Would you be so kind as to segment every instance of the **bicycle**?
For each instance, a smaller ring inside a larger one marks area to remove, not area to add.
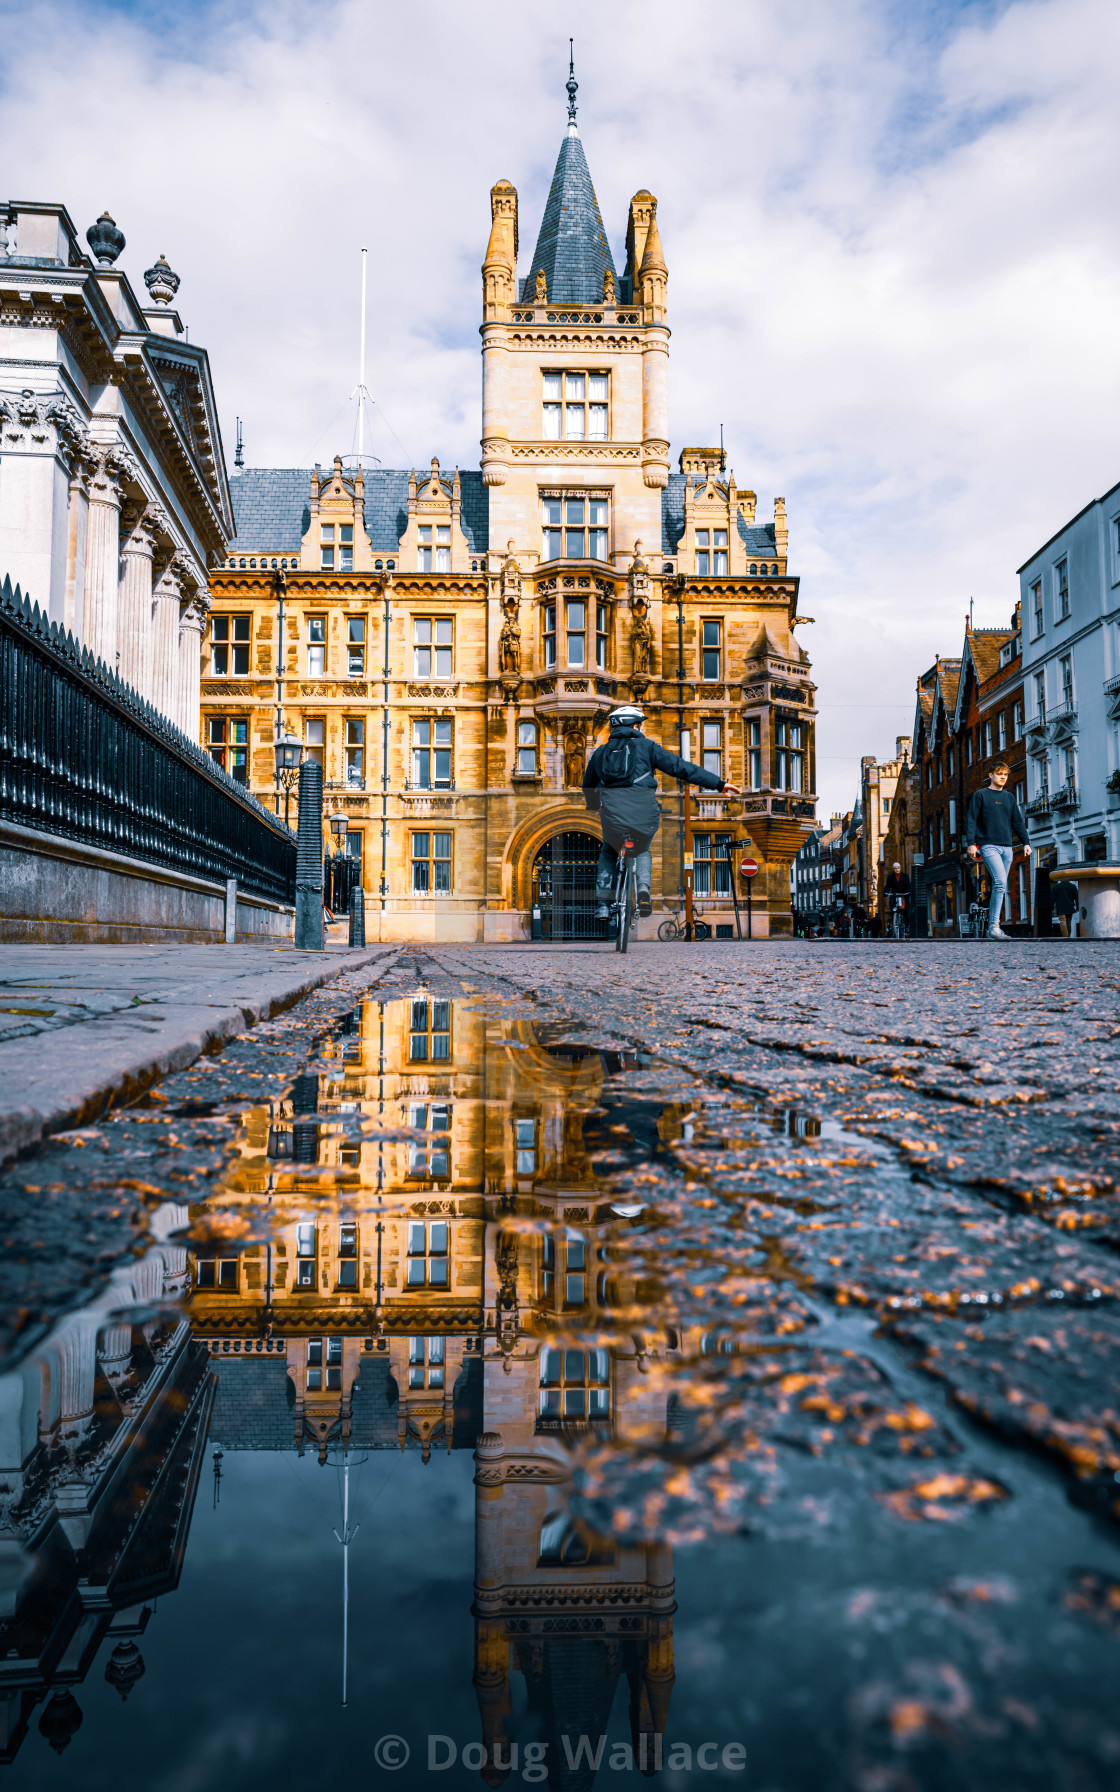
[[[658,935],[660,940],[668,942],[685,939],[687,928],[679,915],[671,915],[659,924]],[[693,923],[694,939],[699,943],[711,938],[710,925],[696,918]]]
[[[899,940],[905,937],[905,899],[898,896],[892,896],[890,900],[890,914],[889,929],[890,937]]]
[[[618,854],[613,877],[608,928],[608,937],[614,936],[616,951],[623,953],[627,951],[632,915],[637,906],[636,870],[629,856],[635,849],[635,841],[624,840]]]

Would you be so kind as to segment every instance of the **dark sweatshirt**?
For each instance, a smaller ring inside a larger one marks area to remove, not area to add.
[[[1028,844],[1028,832],[1018,805],[1009,788],[997,789],[989,785],[977,789],[970,799],[966,820],[965,845],[1013,847],[1016,839],[1023,844]]]

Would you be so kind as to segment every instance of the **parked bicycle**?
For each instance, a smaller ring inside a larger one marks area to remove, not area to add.
[[[669,942],[686,938],[686,928],[683,915],[677,914],[668,917],[659,924],[658,935],[660,940]],[[693,926],[694,939],[699,943],[711,938],[711,927],[702,920],[694,919]]]

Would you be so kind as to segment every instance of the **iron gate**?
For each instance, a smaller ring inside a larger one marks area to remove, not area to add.
[[[596,920],[595,876],[600,846],[599,840],[581,832],[572,831],[554,835],[539,852],[534,862],[532,876],[532,906],[540,909],[542,937],[547,940],[597,940],[607,938],[607,920]]]

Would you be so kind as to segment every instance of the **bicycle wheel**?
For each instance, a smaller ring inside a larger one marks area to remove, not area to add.
[[[693,926],[694,938],[696,942],[702,942],[710,940],[711,936],[711,926],[705,922],[700,920],[695,920]]]
[[[623,953],[627,951],[633,899],[633,871],[627,861],[621,892],[621,910],[619,920],[618,950]]]
[[[658,930],[658,939],[667,942],[675,940],[680,937],[680,931],[675,918],[669,917],[660,924]]]

